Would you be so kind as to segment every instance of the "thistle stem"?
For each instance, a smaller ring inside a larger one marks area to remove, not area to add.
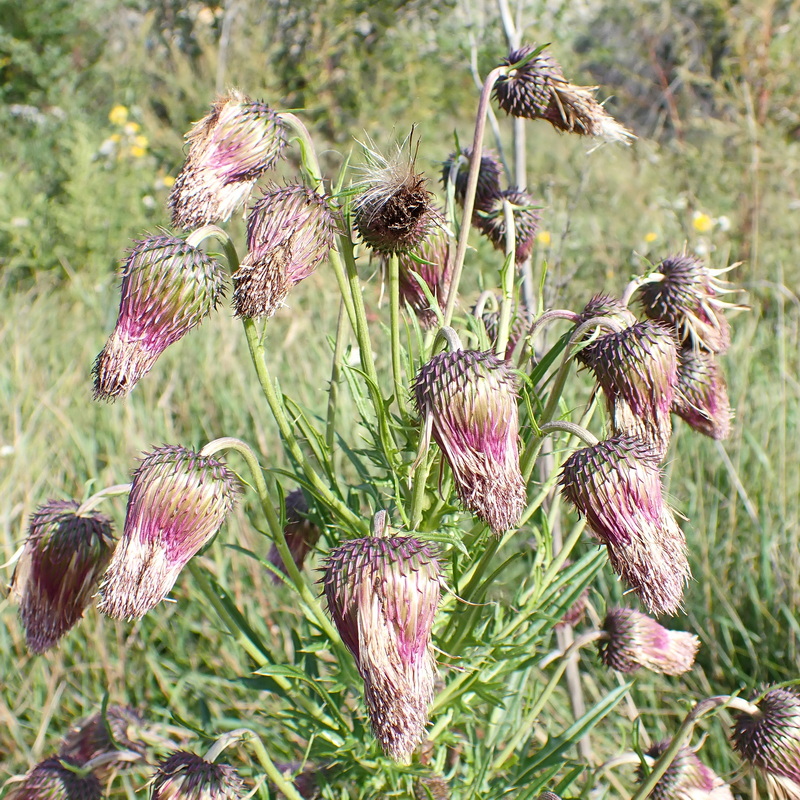
[[[407,393],[402,374],[402,362],[400,340],[400,308],[399,285],[399,259],[397,253],[392,253],[389,258],[389,287],[390,309],[390,341],[393,379],[394,383],[395,399],[397,406],[402,412],[405,406],[404,399]]]
[[[539,428],[542,433],[546,435],[555,432],[566,432],[580,439],[589,446],[593,446],[598,443],[598,439],[590,432],[578,424],[566,421],[555,421],[541,424]]]
[[[521,367],[530,356],[535,354],[535,342],[534,338],[539,329],[559,319],[565,319],[575,324],[580,321],[580,315],[570,310],[562,309],[552,309],[545,312],[531,322],[528,332],[525,338],[525,343],[520,353],[518,364]]]
[[[451,352],[455,352],[463,349],[461,339],[453,328],[449,326],[443,326],[438,332],[434,340],[433,347],[434,352],[440,343],[445,343]]]
[[[335,439],[336,413],[338,397],[338,386],[341,373],[341,367],[345,344],[344,327],[344,319],[345,311],[344,300],[341,299],[331,369],[331,376],[329,384],[329,391],[326,418],[326,446],[332,457],[334,451]]]
[[[86,499],[75,512],[76,516],[81,516],[86,514],[96,507],[106,498],[130,493],[131,483],[110,486],[103,489]]]
[[[633,295],[638,288],[648,283],[659,282],[664,279],[663,273],[653,272],[646,276],[637,278],[629,282],[624,291],[621,301],[624,306],[627,307]]]
[[[503,199],[503,212],[506,231],[505,252],[505,260],[500,273],[502,296],[495,353],[499,358],[504,358],[508,342],[513,305],[515,268],[516,264],[515,255],[516,236],[514,215],[512,206],[507,199]]]

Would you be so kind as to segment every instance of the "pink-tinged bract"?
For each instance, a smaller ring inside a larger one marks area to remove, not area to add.
[[[20,784],[13,785],[5,800],[100,800],[103,796],[102,786],[96,775],[92,772],[82,777],[68,767],[80,767],[78,763],[68,758],[54,756],[46,759],[33,767]]]
[[[151,800],[243,800],[246,793],[245,784],[233,767],[208,761],[188,751],[177,751],[160,762],[152,782]]]
[[[648,797],[654,800],[733,800],[733,795],[729,786],[710,768],[703,763],[692,748],[684,746],[679,751]],[[646,752],[652,759],[658,759],[669,747],[671,740],[667,739],[653,745]],[[640,766],[637,779],[641,782],[646,778]]]
[[[512,206],[515,230],[515,262],[521,265],[531,254],[540,217],[535,209],[536,204],[531,195],[524,191],[516,189],[509,189],[494,196],[487,204],[485,210],[476,211],[474,223],[480,232],[486,236],[497,250],[505,253],[506,245],[506,224],[504,208],[504,200]]]
[[[309,510],[305,496],[301,489],[295,489],[285,497],[286,519],[286,524],[284,528],[284,535],[293,559],[298,569],[302,569],[306,558],[316,545],[321,533],[319,527],[307,518]],[[286,574],[286,568],[276,547],[273,543],[269,553],[268,560],[275,568]],[[273,574],[273,582],[280,582],[279,578]]]
[[[124,530],[101,586],[99,608],[110,617],[138,619],[167,596],[184,566],[217,532],[234,507],[240,484],[232,471],[223,463],[211,456],[204,456],[180,446],[163,446],[146,455],[134,473],[127,508]]]
[[[714,439],[721,440],[728,438],[731,431],[732,414],[725,380],[714,354],[691,347],[685,347],[679,352],[678,369],[678,380],[672,411],[680,417],[695,430]]]
[[[482,151],[474,204],[475,211],[487,211],[491,209],[494,200],[501,192],[500,179],[503,169],[496,155],[490,151]],[[466,193],[472,153],[472,147],[462,148],[459,154],[452,153],[444,163],[441,178],[442,185],[446,187],[450,176],[452,167],[455,166],[454,196],[458,204],[463,206]]]

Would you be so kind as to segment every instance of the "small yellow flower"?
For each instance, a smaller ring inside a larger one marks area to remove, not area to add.
[[[127,122],[129,113],[128,108],[123,105],[115,105],[109,113],[108,118],[113,125],[122,126]]]
[[[175,177],[171,176],[165,176],[162,180],[163,187],[170,188],[175,184]]]
[[[537,238],[538,243],[544,246],[547,246],[551,244],[551,235],[549,231],[543,230],[538,233],[536,238]]]
[[[136,135],[133,140],[133,144],[141,148],[147,148],[149,141],[147,137],[143,135]]]
[[[132,136],[138,133],[141,127],[138,123],[134,122],[128,122],[124,127],[124,131],[127,135]]]
[[[146,153],[146,149],[137,145],[132,145],[129,150],[130,155],[135,158],[139,158],[143,157]]]
[[[707,214],[698,211],[694,213],[692,223],[695,231],[702,234],[707,233],[714,227],[714,220]]]
[[[652,243],[658,239],[658,233],[650,231],[646,233],[644,237],[644,241],[649,244]]]
[[[118,133],[114,133],[109,137],[110,141],[117,143],[121,141],[122,136]]]

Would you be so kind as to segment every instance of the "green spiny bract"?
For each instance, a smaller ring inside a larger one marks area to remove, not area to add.
[[[152,782],[151,800],[241,800],[245,795],[245,785],[234,768],[228,765],[210,762],[188,751],[177,751],[166,758],[160,763]]]

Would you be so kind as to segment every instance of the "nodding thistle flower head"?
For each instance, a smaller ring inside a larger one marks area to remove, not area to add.
[[[309,507],[302,489],[295,489],[285,497],[286,523],[284,530],[285,539],[297,568],[302,569],[307,556],[316,545],[321,533],[319,527],[308,519]],[[269,563],[286,575],[287,570],[275,545],[273,543],[268,557]],[[273,582],[279,582],[279,578],[273,574]]]
[[[449,785],[442,775],[435,774],[420,778],[415,781],[414,790],[414,800],[449,800],[450,796]]]
[[[146,455],[134,473],[127,508],[124,530],[101,586],[99,608],[110,617],[138,619],[167,596],[184,566],[217,532],[234,506],[239,489],[238,480],[225,464],[210,456],[204,456],[180,446],[163,446]]]
[[[177,751],[163,760],[159,765],[152,782],[151,800],[241,800],[245,795],[245,785],[234,768],[228,765],[210,762],[188,751]]]
[[[775,687],[755,695],[751,700],[758,710],[757,714],[737,713],[732,733],[732,741],[734,748],[741,757],[763,774],[767,783],[770,796],[786,800],[797,800],[800,796],[800,696],[796,689]]]
[[[670,675],[681,675],[692,668],[700,643],[697,637],[687,632],[668,630],[646,615],[633,609],[619,608],[608,611],[602,627],[608,637],[598,642],[599,657],[607,667],[625,673],[633,672],[643,667],[654,672]]]
[[[415,154],[410,137],[402,144],[398,145],[394,154],[388,159],[375,150],[365,147],[366,161],[363,178],[358,185],[360,192],[355,199],[353,207],[353,219],[356,229],[367,246],[379,253],[403,253],[418,247],[425,239],[436,220],[437,213],[431,201],[431,194],[426,187],[427,180],[424,175],[415,172]]]
[[[518,439],[519,429],[516,379],[508,363],[489,352],[458,350],[436,355],[418,371],[414,386],[416,404],[423,421],[425,437],[432,434],[453,471],[458,495],[465,508],[489,525],[497,536],[517,524],[525,507],[526,491],[519,464]]]
[[[38,764],[29,772],[21,783],[12,788],[5,800],[100,800],[103,796],[102,786],[96,775],[91,772],[85,775],[80,772],[80,764],[69,758],[54,756],[46,759]]]
[[[606,547],[612,567],[634,590],[652,614],[676,614],[681,606],[684,587],[690,576],[685,539],[663,497],[657,455],[652,446],[625,433],[575,451],[564,464],[560,481],[563,495],[586,519],[589,528]]]
[[[527,192],[516,189],[511,189],[499,193],[493,197],[486,207],[475,215],[474,224],[491,242],[497,251],[506,252],[506,224],[504,206],[504,200],[511,205],[515,229],[515,263],[520,264],[530,256],[539,222],[539,216],[534,207],[534,200]]]
[[[81,619],[111,558],[114,548],[111,519],[95,512],[77,513],[80,505],[73,501],[47,501],[33,514],[23,552],[12,579],[12,593],[20,599],[20,617],[25,630],[27,646],[34,652],[39,653],[51,647]]]
[[[285,127],[278,114],[262,103],[253,101],[238,91],[232,90],[215,102],[210,113],[194,125],[186,137],[189,144],[188,155],[171,191],[168,202],[174,227],[189,229],[228,219],[234,211],[246,202],[258,178],[275,165],[286,144]]]
[[[480,163],[474,206],[475,210],[482,211],[490,210],[493,202],[497,195],[501,193],[500,178],[502,167],[495,154],[490,151],[483,151]],[[446,187],[452,171],[455,171],[454,184],[454,193],[457,203],[463,206],[466,193],[472,153],[472,147],[462,148],[458,154],[452,153],[444,163],[441,178],[442,185]]]
[[[732,414],[725,380],[713,354],[690,347],[685,347],[679,352],[678,369],[678,381],[672,410],[695,430],[716,440],[726,439],[730,435]]]
[[[526,317],[518,315],[513,318],[510,328],[505,353],[506,360],[510,360],[519,342],[524,338],[528,331],[530,322]],[[480,315],[490,344],[493,349],[496,344],[499,331],[500,312],[484,310]],[[525,313],[525,309],[521,305],[518,309],[519,314]],[[472,314],[476,316],[477,306],[472,308]]]
[[[648,797],[654,800],[733,800],[733,795],[729,786],[711,769],[703,763],[692,748],[684,746],[679,750],[677,755],[658,782]],[[645,753],[653,759],[658,759],[669,747],[671,740],[667,739],[651,746]],[[637,776],[640,783],[644,781],[645,777],[643,770],[639,767]]]
[[[674,330],[676,336],[682,344],[699,348],[718,354],[726,351],[730,344],[730,326],[723,313],[726,308],[741,308],[737,305],[720,300],[720,295],[733,290],[731,284],[719,278],[730,268],[715,270],[706,267],[702,260],[685,253],[668,257],[658,264],[656,272],[662,276],[661,280],[642,284],[638,290],[638,297],[644,312],[649,318],[662,322]]]
[[[215,309],[224,294],[225,286],[224,272],[220,265],[201,251],[181,239],[166,235],[152,237],[135,243],[122,269],[121,302],[116,326],[94,365],[94,398],[112,400],[127,394],[152,367],[162,352],[196,326]]]
[[[247,230],[248,252],[233,277],[234,287],[233,305],[236,315],[242,317],[272,316],[283,304],[290,289],[296,284],[309,276],[326,257],[334,243],[335,221],[325,197],[299,184],[293,184],[285,187],[271,187],[254,206],[249,216]]]
[[[637,318],[621,300],[605,293],[598,293],[591,298],[579,315],[578,326],[592,319],[603,317],[608,318],[620,328],[627,328],[637,323]],[[581,360],[580,352],[577,359]]]
[[[648,320],[631,325],[618,332],[604,333],[579,352],[579,358],[593,373],[604,394],[613,434],[628,433],[652,444],[660,460],[666,455],[672,430],[670,414],[675,396],[678,364],[676,342],[668,329],[660,324]]]
[[[560,796],[555,793],[551,791],[545,791],[538,796],[537,800],[561,800]]]
[[[501,108],[512,116],[533,119],[545,119],[560,131],[599,137],[605,140],[627,143],[635,136],[612,117],[594,98],[595,87],[584,87],[572,85],[567,81],[559,64],[545,49],[534,55],[536,46],[526,45],[510,53],[500,64],[511,68],[498,79],[494,87],[494,96]],[[526,59],[522,66],[513,67]]]
[[[432,546],[407,536],[375,537],[346,541],[332,551],[325,564],[323,582],[328,610],[364,681],[365,697],[373,732],[387,755],[399,762],[407,762],[416,746],[423,740],[428,717],[428,706],[433,696],[435,665],[430,649],[431,629],[440,598],[441,570]]]

